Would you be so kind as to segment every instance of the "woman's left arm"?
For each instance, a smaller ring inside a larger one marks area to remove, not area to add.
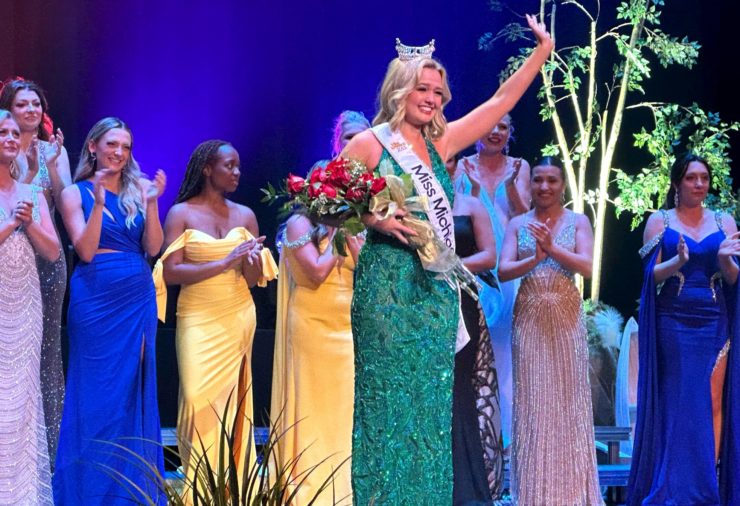
[[[529,223],[530,230],[547,254],[567,270],[581,275],[586,278],[591,277],[593,265],[593,246],[594,240],[593,231],[589,219],[584,215],[576,214],[575,251],[572,252],[553,242],[551,231],[547,225],[533,221]]]
[[[491,131],[495,124],[507,113],[511,111],[533,81],[548,58],[554,46],[553,41],[546,29],[544,24],[537,21],[535,17],[527,15],[527,22],[535,37],[537,44],[534,50],[518,69],[502,84],[491,98],[460,119],[450,123],[446,132],[440,140],[440,153],[445,161],[470,146],[476,141]]]
[[[164,191],[166,184],[166,176],[163,170],[159,169],[152,181],[144,179],[140,180],[143,188],[142,192],[145,200],[145,216],[144,231],[142,239],[142,244],[146,252],[149,256],[153,257],[159,254],[163,243],[163,232],[158,212],[158,199]]]
[[[723,228],[726,234],[726,238],[720,245],[717,256],[720,269],[724,280],[731,285],[734,285],[737,281],[739,269],[735,257],[740,256],[740,235],[738,232],[737,226],[734,220],[730,215],[723,213],[722,216]]]

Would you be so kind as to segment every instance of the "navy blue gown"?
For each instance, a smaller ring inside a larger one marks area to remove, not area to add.
[[[640,310],[639,335],[640,361],[635,442],[629,486],[629,505],[724,505],[737,504],[723,499],[737,487],[737,477],[718,480],[715,452],[711,394],[711,377],[718,360],[727,350],[736,330],[733,325],[735,287],[724,287],[717,258],[718,248],[725,237],[719,213],[717,219],[718,230],[698,242],[684,235],[689,249],[689,261],[658,289],[652,275],[659,250],[664,261],[676,255],[680,234],[670,226],[668,215],[664,213],[665,231],[640,251],[646,257],[645,274]],[[721,466],[730,470],[730,475],[738,473],[736,452],[727,450],[729,443],[726,436],[720,456]],[[726,391],[738,381],[732,372],[734,360],[731,356],[725,381]],[[733,413],[731,399],[725,399],[725,413],[729,418]],[[734,423],[728,418],[723,433],[733,432]]]
[[[156,385],[155,354],[156,320],[156,303],[151,271],[141,244],[144,227],[144,218],[140,213],[130,227],[126,225],[126,216],[119,208],[117,195],[107,191],[99,247],[117,252],[97,254],[90,263],[78,262],[70,281],[70,298],[68,314],[69,356],[66,393],[53,486],[56,506],[138,504],[165,504],[165,500],[157,490],[155,474],[164,475]],[[91,182],[78,182],[85,219],[89,218],[94,202]]]

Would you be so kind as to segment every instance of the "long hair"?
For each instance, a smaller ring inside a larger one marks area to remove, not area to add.
[[[223,146],[231,146],[231,144],[222,140],[215,139],[202,142],[197,146],[191,155],[187,165],[185,176],[181,184],[176,198],[174,203],[180,203],[200,194],[203,189],[205,181],[204,170],[205,167],[214,163],[217,158],[219,148]]]
[[[17,93],[22,90],[27,90],[35,93],[39,97],[42,112],[41,117],[41,121],[39,125],[37,135],[40,140],[48,141],[51,133],[45,127],[46,122],[51,121],[48,115],[48,103],[42,88],[36,83],[18,77],[4,82],[0,92],[0,109],[11,110],[13,102]]]
[[[712,169],[707,160],[692,152],[687,152],[676,159],[671,168],[670,175],[670,185],[663,208],[670,209],[675,208],[676,193],[676,189],[680,184],[687,171],[689,164],[693,162],[698,162],[704,165],[707,169],[709,174],[710,186],[711,189]]]
[[[332,158],[336,157],[341,151],[341,142],[345,131],[350,127],[354,125],[360,126],[364,129],[370,128],[370,123],[363,113],[361,112],[349,110],[345,110],[338,115],[335,121],[332,138]]]
[[[429,68],[439,71],[442,78],[443,87],[442,98],[442,107],[436,110],[432,121],[422,127],[422,134],[432,140],[437,139],[443,135],[447,126],[447,121],[443,113],[443,108],[452,99],[445,68],[437,61],[432,58],[423,58],[405,62],[397,58],[389,64],[377,101],[378,111],[373,121],[374,126],[388,121],[392,130],[397,130],[405,116],[405,99],[411,93],[421,77],[423,70]]]
[[[0,109],[0,123],[1,123],[9,119],[18,125],[11,112],[4,109]],[[17,165],[14,159],[11,163],[10,174],[13,179],[18,180],[20,173]]]
[[[119,207],[123,213],[127,215],[125,226],[129,227],[133,225],[137,214],[144,212],[142,197],[142,187],[140,183],[141,173],[140,167],[134,158],[132,149],[127,162],[121,172],[121,187],[118,195]],[[91,128],[84,142],[74,177],[75,182],[89,179],[94,175],[97,169],[97,161],[89,150],[90,142],[95,144],[109,131],[116,128],[126,130],[131,136],[133,149],[133,135],[128,125],[118,118],[114,117],[107,117],[100,120]]]

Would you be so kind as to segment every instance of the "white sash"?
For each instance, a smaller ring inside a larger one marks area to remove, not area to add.
[[[437,235],[450,249],[455,250],[454,224],[452,211],[452,207],[441,184],[434,174],[433,170],[419,158],[410,145],[403,137],[399,131],[392,131],[388,123],[383,123],[371,129],[376,138],[398,164],[403,171],[411,176],[415,188],[418,195],[426,195],[429,201],[429,207],[426,212],[429,221],[432,225]],[[460,351],[470,340],[460,306],[456,345],[456,353]],[[459,283],[457,287],[459,301],[461,299]]]

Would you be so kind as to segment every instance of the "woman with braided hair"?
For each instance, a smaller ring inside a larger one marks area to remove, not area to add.
[[[178,424],[178,443],[188,485],[206,472],[204,465],[198,466],[199,457],[205,454],[211,463],[217,462],[222,426],[235,428],[234,458],[241,478],[244,464],[248,466],[255,461],[250,426],[252,418],[251,375],[250,366],[252,343],[256,326],[256,316],[250,288],[256,284],[263,286],[277,275],[277,267],[269,251],[263,248],[256,218],[252,210],[227,199],[226,194],[236,190],[240,176],[240,161],[238,153],[231,144],[220,140],[210,140],[200,144],[191,155],[175,204],[168,213],[164,227],[166,250],[154,270],[159,318],[164,321],[166,302],[166,284],[182,285],[177,304],[176,344],[180,381]],[[223,418],[228,406],[229,419]]]

